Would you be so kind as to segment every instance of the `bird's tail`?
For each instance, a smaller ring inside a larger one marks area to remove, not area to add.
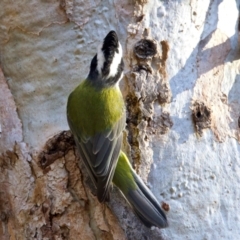
[[[133,209],[135,213],[143,223],[145,226],[149,227],[156,226],[154,227],[164,228],[168,226],[167,218],[165,214],[161,208],[156,198],[132,168],[130,163],[126,155],[121,151],[119,157],[117,165],[113,179],[113,183],[119,188]]]

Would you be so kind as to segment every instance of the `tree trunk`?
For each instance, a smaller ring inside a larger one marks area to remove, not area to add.
[[[1,1],[0,6],[0,187],[0,239],[6,240],[23,239],[177,239],[238,239],[240,234],[240,221],[238,211],[240,207],[240,189],[239,185],[240,167],[240,93],[238,31],[238,0],[179,1],[175,0],[103,1],[98,0],[92,1],[67,0],[55,1],[16,1]],[[166,212],[170,226],[163,230],[146,228],[133,213],[123,197],[115,187],[111,190],[111,202],[103,204],[98,203],[95,192],[78,156],[66,119],[66,106],[67,98],[71,91],[87,76],[90,62],[103,38],[112,29],[116,30],[123,46],[125,69],[125,76],[120,85],[126,101],[127,123],[124,141],[124,148],[128,154],[136,171],[150,188]]]

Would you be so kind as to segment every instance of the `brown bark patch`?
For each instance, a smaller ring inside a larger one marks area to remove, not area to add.
[[[75,145],[74,140],[72,134],[68,131],[63,131],[47,141],[43,150],[39,155],[38,157],[40,166],[44,169],[45,169],[49,166],[56,160],[60,158],[71,148]]]
[[[193,121],[195,125],[197,133],[202,137],[203,129],[208,128],[211,126],[211,109],[202,102],[198,102],[198,101],[194,103],[192,109],[192,115]]]

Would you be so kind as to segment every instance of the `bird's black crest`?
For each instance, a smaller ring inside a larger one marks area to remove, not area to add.
[[[110,31],[104,39],[101,47],[97,54],[94,57],[91,62],[90,68],[90,72],[88,76],[88,78],[94,85],[99,86],[111,86],[118,82],[122,75],[124,65],[122,57],[122,52],[120,53],[121,46],[118,40],[118,37],[115,31]],[[116,69],[112,75],[111,69]],[[118,58],[117,64],[113,64],[116,63],[116,59],[113,58]]]

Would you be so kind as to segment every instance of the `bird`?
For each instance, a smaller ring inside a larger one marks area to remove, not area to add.
[[[67,103],[67,120],[81,158],[90,177],[97,191],[97,197],[100,202],[109,201],[110,196],[109,192],[113,182],[119,189],[136,214],[146,227],[150,227],[154,226],[162,228],[168,225],[167,219],[157,200],[131,166],[130,162],[127,156],[121,149],[122,145],[123,133],[126,123],[126,111],[123,97],[119,87],[119,83],[123,76],[124,64],[122,54],[122,47],[118,39],[116,32],[112,30],[108,33],[99,46],[95,55],[91,61],[89,73],[86,79],[81,82],[69,95]]]
[[[69,126],[74,136],[75,141],[81,157],[90,177],[92,180],[97,190],[97,197],[100,203],[109,199],[109,191],[121,148],[123,132],[126,122],[126,115],[123,97],[119,87],[119,82],[123,76],[123,69],[124,65],[122,55],[122,47],[115,31],[110,31],[99,46],[96,54],[91,61],[89,74],[85,80],[79,84],[73,92],[69,96],[67,106],[67,118]]]

